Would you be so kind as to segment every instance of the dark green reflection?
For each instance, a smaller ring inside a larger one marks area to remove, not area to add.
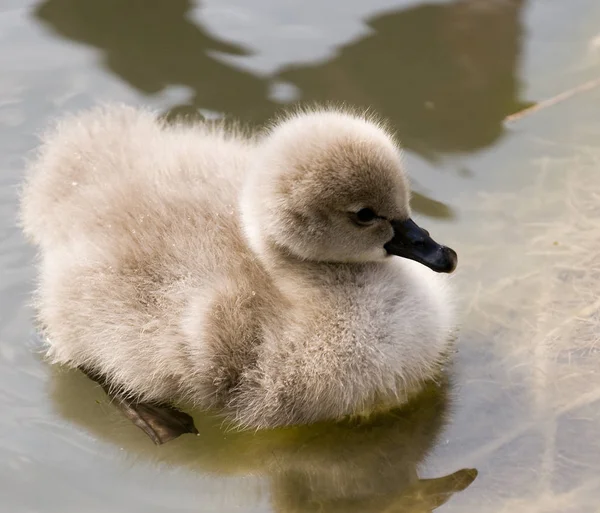
[[[273,108],[266,98],[267,85],[265,80],[220,62],[211,56],[211,51],[237,55],[246,54],[244,49],[236,45],[219,40],[194,23],[187,15],[194,4],[189,0],[50,0],[40,4],[34,15],[63,37],[98,48],[102,51],[102,64],[137,89],[145,93],[155,93],[170,85],[187,86],[193,91],[194,97],[190,105],[186,106],[189,113],[201,107],[221,112],[252,114],[256,109],[261,115]]]
[[[194,4],[189,0],[49,0],[41,3],[34,15],[60,36],[101,49],[103,65],[143,93],[155,93],[170,85],[187,86],[194,92],[189,103],[174,107],[167,115],[196,114],[199,108],[222,112],[257,123],[265,122],[281,106],[269,98],[268,91],[272,79],[292,83],[300,89],[303,101],[341,102],[360,107],[370,107],[391,121],[405,147],[431,160],[444,153],[474,151],[492,144],[502,134],[502,119],[525,106],[518,99],[517,69],[522,29],[519,21],[526,0],[462,0],[444,4],[428,4],[381,15],[369,21],[372,33],[343,47],[334,58],[324,63],[290,68],[273,77],[262,77],[229,65],[215,58],[213,52],[236,55],[245,54],[244,48],[218,39],[187,17]],[[415,210],[430,217],[452,218],[453,210],[419,192],[414,201]]]
[[[522,31],[519,20],[526,0],[463,0],[446,4],[425,5],[380,16],[369,21],[372,34],[341,49],[337,57],[322,65],[297,67],[286,71],[278,78],[294,83],[303,91],[305,100],[340,100],[350,104],[370,106],[392,120],[404,146],[425,156],[434,157],[436,153],[473,151],[491,144],[501,135],[504,117],[524,107],[518,98],[519,89],[516,77]]]
[[[141,431],[123,420],[95,385],[78,372],[58,370],[54,374],[52,396],[55,407],[62,416],[109,442],[147,460],[179,466],[186,466],[193,470],[220,475],[261,475],[269,480],[273,512],[367,513],[374,512],[418,513],[427,512],[448,501],[453,494],[468,487],[476,476],[476,470],[464,469],[440,478],[419,479],[416,467],[434,446],[448,414],[448,385],[430,385],[416,398],[403,409],[373,417],[367,421],[349,421],[256,432],[236,432],[223,430],[219,417],[203,414],[195,415],[195,422],[200,433],[198,437],[186,435],[157,449]]]

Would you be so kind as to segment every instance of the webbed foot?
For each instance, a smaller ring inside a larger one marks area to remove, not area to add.
[[[116,391],[109,386],[107,380],[99,373],[83,368],[79,368],[82,372],[101,386],[113,403],[121,410],[123,414],[145,433],[157,445],[161,445],[186,433],[198,434],[191,416],[167,404],[140,402]]]

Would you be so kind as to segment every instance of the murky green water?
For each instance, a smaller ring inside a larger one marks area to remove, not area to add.
[[[282,1],[278,0],[45,0],[1,0],[0,7],[0,500],[1,511],[22,512],[387,512],[490,512],[600,512],[600,173],[600,89],[593,89],[508,124],[503,119],[531,104],[600,77],[600,4],[595,0],[476,0],[423,2],[395,0]],[[201,437],[185,437],[157,449],[113,409],[99,389],[81,375],[47,367],[38,356],[28,301],[34,276],[32,249],[26,246],[15,223],[18,186],[27,154],[36,145],[36,135],[52,117],[105,100],[152,105],[163,113],[214,116],[228,114],[258,124],[291,101],[333,101],[371,107],[392,120],[407,150],[406,159],[415,187],[414,207],[427,224],[460,252],[460,271],[456,277],[465,305],[451,387],[427,390],[411,407],[362,425],[324,425],[253,434],[224,432],[215,418],[196,416]]]

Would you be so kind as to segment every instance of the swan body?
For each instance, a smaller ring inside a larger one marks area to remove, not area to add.
[[[141,403],[176,403],[221,410],[228,420],[242,427],[265,428],[359,415],[404,403],[437,372],[448,350],[453,319],[447,276],[431,271],[451,272],[456,264],[456,253],[436,243],[410,219],[409,189],[397,145],[382,123],[364,116],[335,109],[296,110],[257,135],[226,125],[167,125],[149,111],[116,105],[100,107],[61,120],[47,135],[29,170],[22,192],[22,226],[39,251],[39,282],[36,297],[37,314],[48,340],[48,356],[52,361],[103,375],[107,387]]]

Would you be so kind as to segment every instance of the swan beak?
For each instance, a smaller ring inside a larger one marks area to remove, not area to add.
[[[443,273],[450,273],[454,271],[457,265],[457,255],[455,251],[448,247],[439,244],[431,238],[428,232],[417,225],[411,218],[401,221],[390,221],[394,231],[394,237],[384,247],[388,254],[395,255],[416,261],[422,264],[436,272]]]

